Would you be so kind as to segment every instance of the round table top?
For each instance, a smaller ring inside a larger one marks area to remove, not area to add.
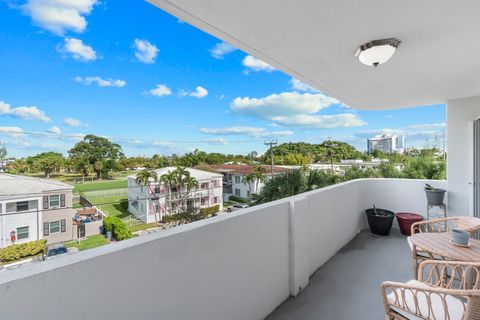
[[[470,247],[462,247],[455,245],[450,242],[451,236],[449,232],[442,232],[438,233],[418,233],[411,236],[411,240],[414,245],[422,249],[422,251],[426,251],[438,255],[457,261],[480,261],[480,240],[470,239],[469,241]]]

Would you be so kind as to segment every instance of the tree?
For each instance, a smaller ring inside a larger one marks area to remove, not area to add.
[[[150,191],[151,193],[155,195],[155,191],[154,187],[152,190],[151,181],[156,182],[158,182],[158,177],[156,172],[146,169],[143,170],[137,173],[136,178],[135,180],[137,184],[146,186]]]
[[[117,167],[118,160],[124,157],[121,146],[112,142],[105,138],[92,135],[86,135],[83,140],[77,143],[69,152],[71,158],[82,163],[88,162],[93,168],[96,173],[98,179],[108,175],[111,170]]]
[[[54,171],[58,171],[62,166],[64,162],[63,154],[55,152],[45,152],[34,156],[28,157],[26,161],[29,166],[35,171],[43,171],[45,178],[50,178],[50,174]]]
[[[245,174],[242,179],[242,183],[246,185],[248,184],[249,192],[250,196],[252,193],[252,183],[254,183],[255,179],[255,175],[252,173],[248,173],[250,174]]]
[[[171,211],[172,197],[172,193],[176,179],[176,174],[172,171],[168,171],[167,173],[162,175],[159,179],[164,185],[166,190],[168,190],[168,200],[166,203],[167,211],[169,212]]]
[[[258,192],[259,184],[261,182],[265,183],[267,180],[265,167],[259,166],[255,166],[253,170],[253,175],[255,183],[255,194],[259,193]]]

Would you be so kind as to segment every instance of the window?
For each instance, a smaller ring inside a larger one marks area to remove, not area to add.
[[[49,225],[50,233],[55,233],[60,232],[60,221],[52,221],[54,222],[50,222]]]
[[[29,237],[29,227],[27,226],[28,227],[23,227],[17,228],[17,240],[26,239]]]
[[[205,202],[205,198],[201,198],[201,206],[204,206],[206,201]]]
[[[61,230],[62,234],[64,232],[66,232],[66,219],[62,219],[61,222]]]
[[[247,191],[247,197],[250,197],[250,191]]]
[[[50,195],[49,198],[49,207],[59,207],[60,205],[60,195]]]
[[[154,190],[155,194],[160,194],[161,190],[159,185],[156,185]]]
[[[16,211],[27,211],[29,210],[29,206],[28,201],[21,201],[16,203]],[[28,231],[28,227],[26,227],[27,229],[27,233]],[[28,238],[28,235],[27,236]]]
[[[240,183],[241,181],[241,180],[240,176],[236,175],[235,178],[235,183]]]
[[[207,182],[205,182],[201,184],[201,189],[208,189],[209,185],[209,183]]]
[[[237,188],[235,190],[235,196],[240,197],[241,195],[241,190]]]
[[[215,204],[218,203],[218,198],[216,195],[214,198],[214,202]]]

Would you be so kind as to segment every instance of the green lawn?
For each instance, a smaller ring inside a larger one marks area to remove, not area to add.
[[[67,248],[77,247],[80,251],[97,247],[105,245],[110,243],[104,235],[94,235],[87,238],[79,241],[81,242],[79,243],[76,241],[71,241],[64,243]]]
[[[109,216],[117,216],[120,218],[124,218],[130,215],[130,213],[120,205],[121,200],[125,200],[129,198],[123,196],[116,196],[112,197],[100,198],[96,198],[88,199],[102,211]]]
[[[130,229],[133,232],[150,229],[155,227],[158,225],[155,223],[141,223],[143,224],[139,224],[131,226]]]
[[[80,184],[76,184],[74,187],[74,192],[77,193],[91,191],[105,190],[112,189],[117,189],[126,188],[128,187],[127,182],[127,180],[110,180],[106,181],[92,182],[87,182]]]

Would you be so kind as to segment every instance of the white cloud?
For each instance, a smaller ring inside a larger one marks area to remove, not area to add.
[[[72,58],[79,61],[86,62],[93,61],[97,59],[97,55],[94,49],[90,46],[84,44],[82,40],[73,38],[66,38],[64,41],[64,45],[61,51],[71,54]]]
[[[216,44],[213,48],[209,50],[211,56],[217,59],[223,59],[225,55],[229,54],[237,50],[236,48],[229,44],[224,42],[221,42]]]
[[[234,127],[218,128],[201,128],[200,131],[204,133],[218,135],[255,135],[265,131],[265,129],[263,128],[257,127],[235,126]]]
[[[367,138],[378,137],[384,135],[400,135],[405,136],[409,147],[415,146],[418,147],[425,147],[427,143],[439,144],[436,146],[440,147],[440,142],[442,139],[443,131],[446,127],[446,123],[434,123],[432,124],[419,124],[411,125],[399,128],[386,128],[367,130],[361,131],[356,133],[355,136],[366,140]]]
[[[357,115],[349,113],[343,113],[345,114],[323,115],[318,115],[304,114],[286,117],[277,117],[271,118],[281,125],[285,126],[300,127],[305,127],[323,129],[329,128],[350,127],[354,127],[363,126],[367,124],[367,123],[360,119]]]
[[[336,104],[340,106],[340,102],[334,98],[325,95],[321,93],[312,93],[285,92],[278,94],[273,94],[262,98],[238,97],[231,102],[231,112],[246,114],[262,119],[274,121],[275,124],[279,125],[295,127],[302,127],[316,129],[361,126],[367,124],[353,113],[346,113],[330,115],[321,115],[317,112]]]
[[[232,127],[218,128],[200,128],[199,131],[207,134],[220,135],[248,135],[257,138],[262,137],[273,136],[282,137],[289,136],[293,135],[293,132],[288,130],[284,131],[276,131],[270,132],[263,128],[259,127],[237,126]]]
[[[166,85],[162,84],[158,84],[155,88],[149,90],[148,93],[148,94],[159,97],[167,96],[172,94],[171,90]]]
[[[247,114],[266,119],[271,119],[280,116],[291,116],[301,114],[308,114],[315,113],[334,104],[339,104],[338,100],[332,98],[320,93],[316,94],[291,92],[285,92],[278,94],[273,94],[262,98],[238,97],[233,100],[231,104],[231,110],[234,112]]]
[[[320,92],[308,84],[302,82],[299,80],[295,78],[291,78],[289,82],[291,89],[298,91],[309,92],[318,93],[316,92]]]
[[[48,133],[56,134],[60,134],[61,133],[61,129],[57,126],[54,126],[47,130]]]
[[[79,33],[83,32],[87,28],[87,23],[85,16],[91,13],[95,4],[97,4],[98,0],[28,0],[21,8],[25,14],[29,15],[34,23],[58,35],[62,35],[67,31],[71,31]]]
[[[213,138],[209,139],[207,139],[204,141],[210,144],[217,145],[224,145],[228,144],[228,141],[223,138]]]
[[[45,122],[50,121],[50,118],[45,115],[44,111],[40,110],[37,106],[24,106],[12,108],[10,105],[0,100],[0,116],[4,115],[26,120],[39,120]]]
[[[135,53],[135,57],[140,61],[147,64],[151,64],[154,63],[156,58],[159,51],[159,50],[155,45],[151,43],[147,40],[135,39],[134,41]]]
[[[97,76],[93,77],[80,77],[76,76],[74,80],[77,82],[87,85],[90,85],[94,83],[101,87],[123,87],[126,85],[126,81],[118,79],[104,79],[100,77]]]
[[[243,59],[242,64],[248,69],[254,71],[264,71],[271,72],[276,70],[276,69],[261,60],[257,59],[250,55],[248,55]]]
[[[195,97],[200,99],[206,97],[208,94],[208,90],[200,86],[197,86],[195,91],[191,92],[182,89],[179,91],[179,95],[183,97],[184,96],[190,96]]]
[[[14,137],[18,137],[22,135],[23,131],[24,132],[22,128],[14,126],[0,126],[0,133],[7,133]]]
[[[63,123],[68,126],[71,127],[78,127],[82,125],[81,121],[77,119],[69,117],[68,117],[64,119]]]

